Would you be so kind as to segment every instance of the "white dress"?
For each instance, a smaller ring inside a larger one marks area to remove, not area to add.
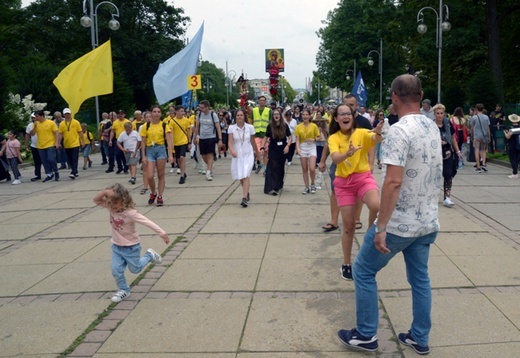
[[[253,126],[245,122],[242,129],[235,124],[231,125],[228,129],[228,134],[233,134],[233,148],[237,155],[237,158],[232,158],[231,165],[231,175],[233,180],[240,180],[249,177],[252,171],[254,160],[254,151],[251,142],[251,136],[255,134],[255,130]]]

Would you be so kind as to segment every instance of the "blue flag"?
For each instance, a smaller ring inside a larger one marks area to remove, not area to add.
[[[198,104],[197,97],[196,99],[196,94],[193,90],[189,90],[189,91],[182,95],[182,106],[186,108],[195,108]]]
[[[156,73],[153,78],[154,91],[159,104],[163,104],[186,93],[188,89],[187,80],[188,76],[196,74],[204,30],[204,22],[195,36],[189,44],[184,49],[180,51],[160,65]]]
[[[366,102],[368,97],[368,95],[364,82],[362,78],[361,71],[359,71],[352,89],[351,94],[355,96],[359,105],[366,106]]]

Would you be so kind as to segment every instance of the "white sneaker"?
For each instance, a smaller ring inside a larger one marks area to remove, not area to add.
[[[209,171],[206,171],[206,179],[207,181],[211,181],[213,180],[211,171],[207,170]]]
[[[508,178],[513,179],[518,179],[518,174],[512,174],[508,176]]]
[[[16,178],[13,182],[12,180],[12,185],[16,185],[21,184],[21,180],[17,179]]]
[[[181,169],[179,168],[178,167],[176,173],[179,174],[181,174]]]
[[[288,162],[287,165],[287,166],[291,166],[292,164],[292,162]]]
[[[455,205],[453,201],[448,197],[449,198],[447,198],[443,201],[443,205],[447,207],[451,207]]]
[[[146,252],[150,254],[152,258],[152,262],[155,264],[159,264],[162,262],[162,258],[156,251],[151,248],[148,248]]]
[[[170,171],[170,173],[174,173],[175,169],[173,168],[171,168]]]
[[[130,296],[130,292],[129,292],[121,290],[114,293],[114,294],[111,299],[112,302],[117,303],[122,301]]]

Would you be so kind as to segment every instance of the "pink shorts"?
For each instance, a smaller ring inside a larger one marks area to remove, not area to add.
[[[358,198],[362,199],[365,194],[370,190],[375,190],[379,191],[379,188],[371,172],[369,171],[363,173],[356,173],[352,174],[346,178],[336,176],[334,183],[333,182],[338,205],[340,207],[350,205],[355,205],[357,197]]]

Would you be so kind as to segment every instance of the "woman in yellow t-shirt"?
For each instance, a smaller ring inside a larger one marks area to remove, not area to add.
[[[342,104],[336,108],[330,125],[328,145],[332,160],[337,166],[335,174],[334,188],[343,223],[342,246],[344,260],[341,270],[342,277],[347,280],[352,280],[351,254],[353,238],[355,230],[355,204],[358,199],[364,202],[369,209],[369,222],[373,224],[379,210],[379,188],[371,172],[368,159],[369,150],[381,141],[382,120],[372,131],[362,128],[358,128],[350,107]]]
[[[316,141],[319,137],[319,130],[317,125],[310,122],[311,118],[310,110],[304,109],[301,114],[303,122],[297,125],[294,134],[296,138],[296,149],[301,161],[303,178],[305,186],[305,190],[301,193],[305,195],[310,193],[314,194],[316,191],[315,181],[316,171],[316,160],[317,156]],[[311,184],[309,189],[309,175]]]
[[[163,206],[163,201],[162,195],[165,187],[165,173],[166,159],[168,158],[171,164],[173,161],[172,152],[166,150],[166,143],[169,148],[173,148],[172,136],[170,127],[161,121],[161,116],[162,112],[160,106],[153,106],[151,110],[151,121],[142,125],[140,134],[145,145],[141,146],[141,150],[143,167],[146,167],[146,171],[148,179],[148,183],[151,193],[147,204],[152,205],[157,198],[157,206]],[[156,168],[158,180],[157,187],[157,192],[154,177],[154,172]]]

